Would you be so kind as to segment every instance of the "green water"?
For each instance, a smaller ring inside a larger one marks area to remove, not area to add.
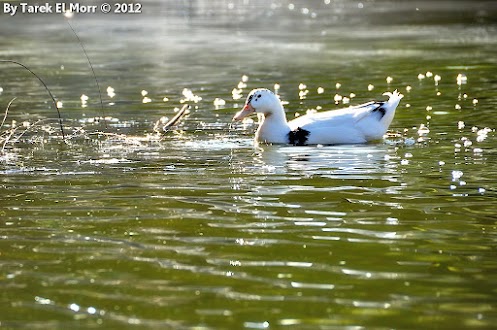
[[[93,122],[102,114],[95,82],[80,45],[64,19],[58,15],[2,16],[0,22],[0,59],[19,60],[41,76],[61,103],[67,142],[63,144],[49,96],[37,80],[17,66],[0,62],[0,111],[15,98],[1,131],[0,176],[0,327],[10,329],[119,329],[492,329],[497,322],[497,154],[495,110],[497,106],[497,9],[493,1],[333,1],[308,2],[230,1],[144,2],[142,15],[77,15],[71,20],[93,64],[101,88],[107,124]],[[391,136],[375,144],[342,146],[253,146],[254,123],[230,126],[231,119],[252,87],[274,88],[277,83],[289,117],[320,106],[324,111],[349,105],[333,101],[336,95],[349,98],[351,105],[382,98],[381,93],[398,89],[404,94],[391,127]],[[159,139],[153,132],[154,123],[162,116],[171,117],[187,98],[193,109],[178,129]],[[243,98],[234,101],[232,91],[240,85]],[[215,98],[226,100],[224,106],[214,106]],[[457,84],[458,74],[468,80]],[[89,96],[84,106],[81,95]]]

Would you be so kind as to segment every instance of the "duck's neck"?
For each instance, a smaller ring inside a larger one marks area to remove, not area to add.
[[[287,122],[284,110],[281,107],[281,111],[275,112],[268,114],[264,115],[260,121],[258,129],[256,133],[256,139],[258,142],[269,143],[281,144],[285,144],[289,143],[289,136],[290,128]]]

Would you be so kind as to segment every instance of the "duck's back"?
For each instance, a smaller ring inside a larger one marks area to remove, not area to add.
[[[289,122],[291,130],[301,129],[309,132],[306,143],[309,144],[343,144],[364,143],[371,140],[380,139],[386,131],[390,122],[385,125],[382,120],[386,113],[387,109],[383,109],[384,102],[370,102],[364,104],[339,110],[329,111],[311,114],[299,117]]]

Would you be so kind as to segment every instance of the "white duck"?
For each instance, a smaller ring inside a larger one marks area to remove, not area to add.
[[[238,121],[254,113],[263,115],[255,136],[256,141],[264,143],[301,145],[311,145],[322,144],[326,145],[341,144],[355,144],[382,139],[394,117],[395,111],[403,95],[396,90],[392,93],[388,92],[382,94],[389,96],[389,100],[382,102],[371,102],[338,110],[308,114],[287,122],[285,111],[278,97],[268,89],[259,88],[251,91],[248,96],[244,107],[233,117],[233,121]]]

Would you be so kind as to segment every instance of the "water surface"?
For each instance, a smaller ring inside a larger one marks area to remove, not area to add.
[[[0,110],[16,97],[2,130],[2,145],[12,132],[0,155],[0,280],[2,285],[0,323],[4,328],[36,328],[309,329],[492,328],[497,321],[496,201],[497,155],[495,114],[497,81],[495,6],[491,1],[378,1],[268,2],[264,1],[162,2],[145,2],[143,15],[108,15],[76,16],[70,20],[91,59],[102,91],[103,113],[92,73],[76,37],[61,16],[3,16],[0,23],[0,58],[20,61],[42,76],[60,103],[68,143],[63,143],[49,96],[37,80],[17,66],[0,63]],[[274,88],[276,83],[290,118],[309,109],[328,110],[381,98],[383,92],[398,89],[404,94],[388,138],[376,144],[342,146],[253,146],[254,123],[230,126],[231,119],[252,87]],[[162,137],[153,133],[153,125],[162,116],[171,117],[185,101],[193,107],[179,128]]]

